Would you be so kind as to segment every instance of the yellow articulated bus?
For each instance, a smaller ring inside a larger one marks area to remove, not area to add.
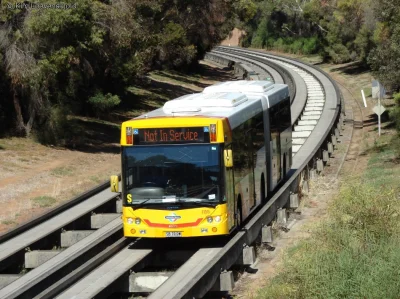
[[[201,93],[187,95],[167,102],[163,107],[123,123],[121,135],[122,169],[121,178],[123,205],[123,220],[124,236],[129,237],[157,238],[176,237],[193,237],[227,235],[240,226],[260,204],[264,203],[290,168],[292,159],[290,103],[288,86],[281,84],[273,84],[268,81],[230,81],[216,84],[208,87]],[[111,177],[112,191],[118,192],[118,176]]]

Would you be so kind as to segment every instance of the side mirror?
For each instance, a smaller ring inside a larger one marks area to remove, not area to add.
[[[119,191],[119,181],[118,176],[114,175],[110,177],[111,192],[115,192],[118,193]]]
[[[224,150],[224,160],[225,166],[226,168],[230,168],[233,167],[233,161],[232,150],[228,149],[230,150]]]

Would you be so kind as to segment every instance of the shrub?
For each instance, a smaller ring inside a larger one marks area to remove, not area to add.
[[[83,143],[84,139],[83,134],[83,130],[77,124],[74,120],[68,118],[70,111],[66,107],[60,106],[57,106],[50,108],[49,113],[44,123],[40,127],[40,129],[35,130],[35,136],[38,141],[43,144],[55,145],[62,146],[74,146]]]
[[[318,39],[315,37],[305,38],[304,41],[302,50],[303,54],[309,55],[307,54],[315,54],[318,50],[319,45],[318,43]]]
[[[291,52],[295,54],[301,54],[303,45],[303,40],[305,39],[299,39],[295,40],[292,44],[291,42],[290,49],[291,47]]]
[[[108,110],[120,104],[121,100],[120,99],[117,95],[113,95],[109,93],[105,95],[100,92],[98,92],[95,96],[91,97],[88,101],[93,107],[93,108],[98,116]]]
[[[335,44],[330,47],[327,48],[326,51],[329,55],[334,63],[341,64],[339,63],[344,63],[350,61],[350,54],[347,48],[342,44]]]
[[[400,93],[396,93],[392,96],[394,96],[395,103],[395,107],[392,108],[389,114],[391,120],[393,121],[398,132],[400,135]]]

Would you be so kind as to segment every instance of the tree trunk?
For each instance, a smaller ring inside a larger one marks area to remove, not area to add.
[[[23,118],[22,114],[22,110],[20,104],[17,92],[14,86],[13,89],[13,100],[16,116],[16,130],[18,135],[25,136],[26,134],[26,132]]]

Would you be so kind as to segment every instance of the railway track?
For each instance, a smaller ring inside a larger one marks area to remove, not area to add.
[[[247,64],[244,68],[248,73],[250,68],[262,76],[269,76],[274,82],[285,83],[291,86],[293,140],[295,147],[292,170],[287,174],[287,181],[264,206],[260,208],[241,230],[232,236],[215,240],[163,240],[123,239],[120,215],[120,203],[117,197],[107,190],[107,182],[57,209],[0,237],[0,298],[102,298],[122,296],[133,293],[144,294],[150,298],[200,298],[210,291],[226,291],[233,286],[232,267],[247,267],[253,262],[254,254],[253,242],[270,229],[268,225],[275,219],[278,212],[286,215],[285,208],[295,208],[296,200],[291,200],[301,195],[301,190],[306,187],[310,175],[320,172],[332,153],[342,124],[344,108],[339,90],[332,79],[315,67],[282,57],[231,47],[218,47],[207,55],[207,59],[221,63],[236,61]]]

